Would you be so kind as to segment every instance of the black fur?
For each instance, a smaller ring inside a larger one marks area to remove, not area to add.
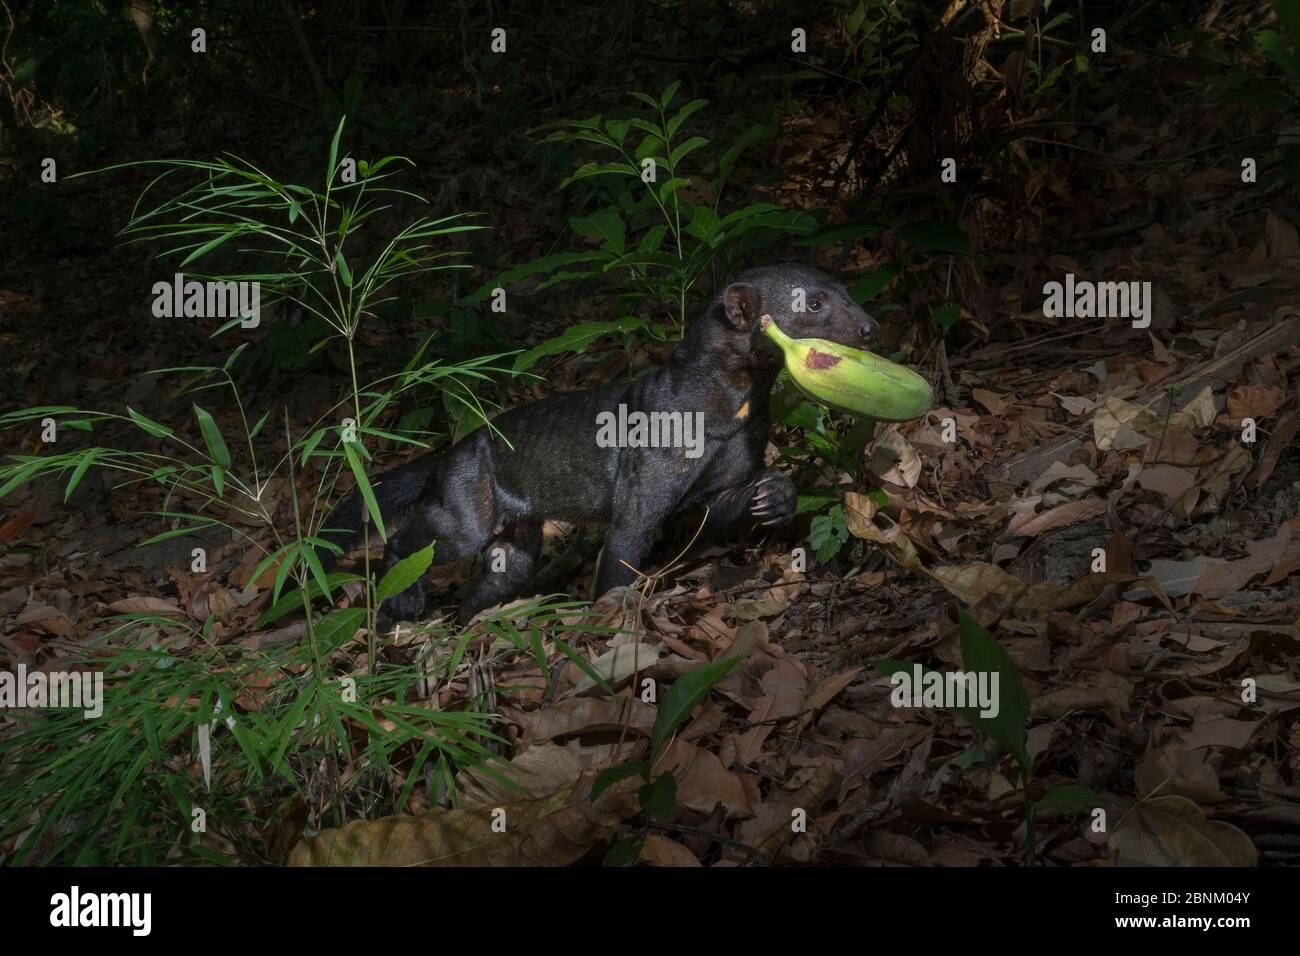
[[[595,594],[633,582],[651,544],[656,527],[671,514],[693,507],[709,507],[707,533],[724,536],[754,524],[776,525],[789,520],[795,512],[795,489],[786,475],[762,465],[769,431],[768,397],[782,363],[779,349],[759,329],[759,317],[768,313],[791,338],[822,338],[854,346],[873,333],[876,325],[835,280],[820,271],[794,264],[752,269],[722,291],[687,331],[665,365],[631,382],[555,395],[509,410],[492,421],[512,448],[483,427],[447,451],[422,457],[383,474],[373,485],[385,521],[401,527],[386,545],[384,568],[435,540],[434,563],[451,562],[477,553],[483,556],[459,615],[463,623],[484,609],[513,598],[531,575],[541,549],[543,521],[600,522],[608,525],[595,583]],[[703,454],[692,459],[683,448],[603,448],[596,445],[598,413],[617,412],[621,403],[630,411],[704,412]],[[361,526],[361,499],[355,492],[342,502],[326,524],[341,531],[323,535],[344,548],[355,541]],[[416,618],[423,612],[426,591],[420,582],[384,603],[384,614],[395,621]],[[794,312],[792,289],[805,289],[808,309]],[[505,550],[504,571],[492,571],[490,556],[497,547]]]

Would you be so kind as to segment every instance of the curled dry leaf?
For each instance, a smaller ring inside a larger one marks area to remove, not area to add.
[[[922,463],[919,455],[907,440],[898,432],[885,427],[878,432],[874,442],[873,453],[866,466],[868,471],[887,482],[909,488],[915,487],[922,468]]]

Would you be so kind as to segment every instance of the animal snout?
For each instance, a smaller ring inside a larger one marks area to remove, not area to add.
[[[867,343],[875,337],[879,330],[878,323],[868,315],[858,328],[858,337]]]

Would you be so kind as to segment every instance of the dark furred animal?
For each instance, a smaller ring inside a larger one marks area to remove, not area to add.
[[[447,451],[426,455],[385,473],[372,484],[383,515],[401,527],[386,545],[384,568],[435,541],[434,562],[445,563],[482,553],[468,594],[460,606],[460,621],[515,596],[531,576],[541,549],[543,521],[600,522],[608,526],[596,574],[595,595],[633,582],[650,548],[656,528],[675,511],[708,506],[706,533],[722,537],[756,524],[778,525],[794,515],[796,491],[789,477],[763,464],[769,429],[768,398],[783,361],[778,347],[758,329],[760,317],[768,313],[791,338],[821,338],[853,346],[874,334],[875,323],[830,275],[796,264],[749,270],[722,291],[688,328],[666,364],[630,382],[550,396],[509,410],[492,421],[510,445],[483,427]],[[703,413],[703,447],[600,447],[597,442],[599,414],[618,416],[620,404],[629,412]],[[325,537],[344,547],[355,541],[361,526],[361,498],[354,492],[331,515]],[[420,582],[385,602],[382,612],[393,621],[416,618],[424,611],[425,590]],[[491,556],[498,547],[505,553],[504,570],[493,571]],[[795,311],[799,289],[804,293],[805,310]]]

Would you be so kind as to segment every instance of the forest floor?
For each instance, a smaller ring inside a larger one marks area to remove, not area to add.
[[[661,752],[655,771],[673,771],[678,810],[641,843],[641,860],[662,866],[751,860],[952,866],[1022,864],[1026,856],[1025,787],[1015,758],[947,709],[895,707],[886,659],[963,667],[959,605],[999,640],[1028,694],[1025,780],[1036,809],[1036,857],[1056,865],[1122,862],[1228,864],[1300,860],[1300,360],[1300,206],[1285,186],[1242,183],[1241,162],[1272,143],[1257,116],[1174,95],[1200,61],[1166,48],[1157,54],[1116,53],[1101,92],[1022,122],[1058,120],[1052,156],[1030,137],[1017,144],[1001,186],[972,192],[961,216],[976,255],[931,263],[963,305],[960,330],[947,341],[915,320],[889,323],[936,386],[936,407],[922,420],[889,427],[867,452],[845,504],[849,540],[834,562],[805,559],[790,540],[689,552],[624,610],[608,597],[590,615],[566,614],[564,639],[622,691],[613,699],[594,692],[583,670],[543,636],[548,671],[483,627],[472,628],[464,665],[422,703],[452,712],[492,683],[517,782],[532,800],[573,788],[569,808],[584,802],[593,769],[644,755],[658,711],[639,697],[644,677],[671,683],[703,662],[743,657]],[[108,615],[139,610],[214,625],[218,643],[257,652],[285,640],[293,629],[256,626],[270,596],[248,544],[212,537],[211,573],[200,584],[185,573],[194,538],[135,548],[158,528],[159,493],[88,474],[68,504],[60,487],[23,488],[6,497],[0,521],[0,655],[48,670],[108,632]],[[224,351],[192,327],[161,339],[150,323],[121,320],[155,269],[131,250],[88,243],[15,255],[0,300],[16,356],[0,389],[4,405],[125,403],[172,422],[189,407],[145,368],[223,360]],[[551,252],[566,226],[563,206],[541,192],[523,155],[512,169],[484,157],[473,133],[451,134],[431,151],[452,175],[425,179],[449,207],[498,209],[497,266]],[[783,125],[772,148],[762,198],[814,207],[854,180],[829,182],[853,126],[833,101],[812,101]],[[1119,317],[1046,317],[1043,284],[1066,276],[1151,284],[1149,328]],[[503,403],[621,375],[662,354],[653,348],[562,357],[539,367],[548,384],[510,387]],[[577,320],[613,317],[597,297],[567,289],[526,293],[531,343]],[[337,392],[338,367],[283,370],[253,388],[313,417]],[[525,800],[476,772],[462,780],[461,808]],[[821,254],[819,264],[860,276],[882,259],[866,242]],[[122,223],[135,189],[86,193],[82,215]],[[289,836],[268,837],[264,858],[281,860],[306,819],[290,812]],[[365,334],[362,345],[377,352],[412,340],[410,328]],[[364,629],[338,655],[358,674],[370,665]],[[443,820],[419,852],[453,852],[455,824]],[[416,653],[429,636],[416,628],[391,643],[392,654]],[[438,804],[431,782],[412,793],[411,812]],[[585,115],[599,109],[574,96],[551,114]],[[148,145],[161,155],[182,149],[157,130]],[[240,707],[255,711],[272,692],[241,693]],[[590,562],[568,581],[575,596],[590,582]],[[807,832],[791,832],[794,809],[808,810]],[[188,774],[198,774],[199,755],[182,747]],[[774,434],[772,456],[801,437]],[[11,452],[39,454],[37,440]],[[267,131],[242,130],[245,145]]]

